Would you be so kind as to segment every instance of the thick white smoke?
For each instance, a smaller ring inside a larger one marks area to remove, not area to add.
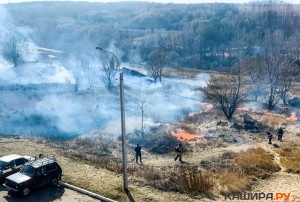
[[[115,82],[116,87],[112,91],[108,91],[101,80],[102,73],[101,68],[101,53],[93,47],[89,48],[94,51],[94,56],[70,54],[63,55],[62,61],[55,58],[46,59],[38,56],[37,46],[32,42],[31,37],[34,33],[28,28],[15,26],[13,20],[4,8],[0,6],[0,46],[6,42],[5,36],[13,31],[17,31],[26,37],[29,43],[29,54],[24,64],[14,67],[2,57],[0,57],[0,121],[4,127],[0,128],[0,133],[15,134],[50,134],[63,136],[84,134],[94,130],[101,130],[106,133],[120,135],[120,105],[118,84],[119,80]],[[201,74],[195,78],[190,79],[174,78],[163,78],[163,83],[154,83],[152,79],[144,75],[136,76],[124,73],[125,91],[126,127],[128,132],[141,128],[141,114],[136,96],[139,92],[146,98],[144,120],[146,126],[156,123],[167,122],[176,122],[184,114],[201,109],[199,102],[202,98],[200,93],[197,89],[205,87],[208,74]],[[116,48],[112,40],[107,50],[113,52],[119,60],[125,54]],[[140,61],[137,53],[133,60]],[[43,50],[49,50],[46,46]]]

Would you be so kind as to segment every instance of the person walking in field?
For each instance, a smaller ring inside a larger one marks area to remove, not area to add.
[[[179,157],[179,161],[182,161],[182,144],[181,143],[179,144],[175,147],[176,157],[174,158],[175,162]]]
[[[272,141],[273,137],[270,131],[266,131],[266,132],[268,136],[269,141],[268,144],[272,144]]]
[[[135,153],[136,161],[137,165],[138,163],[138,157],[140,159],[140,163],[142,164],[141,151],[141,147],[138,143],[136,147],[135,146],[135,151],[136,155]]]
[[[284,133],[283,129],[284,128],[280,127],[277,132],[278,137],[278,141],[282,142],[283,133]]]

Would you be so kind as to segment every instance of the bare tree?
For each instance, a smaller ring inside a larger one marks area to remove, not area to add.
[[[21,34],[16,32],[17,33],[10,33],[7,38],[8,38],[8,40],[4,46],[3,51],[3,55],[5,59],[12,63],[13,63],[14,67],[15,67],[24,62],[25,58],[28,53],[28,42],[26,38]]]
[[[245,64],[237,64],[236,69],[230,73],[226,73],[222,75],[212,77],[208,82],[208,85],[205,91],[206,95],[208,95],[221,109],[228,120],[231,120],[235,112],[237,107],[243,102],[244,102],[247,97],[249,92],[249,88],[246,82],[246,70]]]
[[[102,57],[102,73],[100,77],[107,89],[110,90],[115,86],[116,78],[116,74],[118,70],[118,66],[115,61],[114,57]]]
[[[256,89],[255,92],[256,99],[261,92],[265,86],[268,92],[267,103],[268,110],[272,110],[278,103],[282,99],[283,104],[287,106],[287,95],[294,82],[299,74],[299,68],[297,64],[295,59],[291,56],[276,53],[274,54],[272,53],[264,57],[256,59],[256,62],[251,64],[249,71],[249,74],[253,84]]]
[[[287,99],[287,95],[291,88],[293,84],[296,80],[300,73],[300,69],[296,62],[293,58],[285,56],[281,61],[280,66],[279,84],[280,96],[282,100],[284,106],[286,106],[288,104]]]
[[[264,62],[262,59],[258,58],[254,59],[249,59],[245,60],[245,63],[249,63],[246,65],[248,66],[247,70],[247,74],[249,75],[253,88],[252,86],[252,92],[254,96],[254,101],[257,101],[259,97],[263,93],[266,81],[265,76]]]
[[[274,109],[280,100],[280,80],[282,72],[281,67],[285,62],[287,56],[285,48],[287,44],[285,42],[284,34],[281,30],[276,30],[272,32],[271,30],[267,30],[263,38],[262,42],[263,52],[261,58],[263,61],[262,66],[265,73],[266,80],[265,78],[268,93],[267,104],[267,108],[270,110]]]
[[[155,81],[156,82],[158,78],[161,83],[162,79],[162,71],[166,64],[168,56],[172,46],[172,37],[169,35],[165,36],[159,35],[157,35],[156,41],[154,46],[155,46],[153,51],[151,52],[149,56],[148,71],[152,77]]]
[[[279,89],[280,69],[280,65],[281,59],[282,58],[271,55],[271,56],[265,58],[264,60],[264,64],[266,72],[267,81],[268,91],[268,101],[267,105],[269,110],[272,110],[276,106],[280,99]]]
[[[174,35],[172,39],[173,39],[172,45],[174,50],[176,51],[177,55],[177,74],[181,65],[182,52],[184,45],[184,40],[182,35],[180,34],[176,34],[178,35]]]
[[[76,94],[77,92],[78,94],[79,85],[79,81],[78,77],[76,78],[75,79],[73,83],[72,79],[73,80],[71,77],[66,77],[65,79],[67,87],[68,85],[69,90],[70,90]]]
[[[144,123],[144,118],[146,107],[147,107],[146,104],[147,97],[142,93],[142,89],[140,89],[140,90],[136,92],[135,99],[137,105],[141,115],[141,133],[143,137],[144,135],[144,128],[145,130]]]
[[[161,82],[162,75],[162,71],[165,64],[165,54],[158,50],[154,50],[156,51],[152,51],[149,58],[148,69],[148,71],[156,83],[157,81],[158,78]]]
[[[88,82],[88,86],[90,87],[88,87],[91,91],[93,88],[93,84],[91,76],[91,69],[90,64],[87,60],[83,59],[81,61],[81,67],[83,70],[84,75],[86,78]]]

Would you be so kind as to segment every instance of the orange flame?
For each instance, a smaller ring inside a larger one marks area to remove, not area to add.
[[[247,107],[237,107],[239,108],[235,108],[239,111],[246,111],[247,112],[251,110]]]
[[[208,113],[211,109],[212,111],[213,106],[212,104],[203,102],[200,102],[200,105],[204,106],[204,109],[198,112],[191,112],[188,114],[189,118],[192,118],[199,114],[206,113]]]
[[[296,112],[291,112],[290,118],[289,116],[288,118],[287,116],[286,121],[290,121],[294,122],[298,120],[297,115],[296,117]]]
[[[191,143],[192,142],[199,143],[206,137],[208,137],[204,135],[192,134],[191,134],[187,132],[186,132],[182,129],[178,129],[177,132],[172,131],[171,134],[174,137],[178,140],[181,141],[186,141]]]
[[[199,113],[208,113],[211,109],[212,111],[213,105],[212,104],[203,102],[201,102],[199,103],[205,107],[206,108]]]

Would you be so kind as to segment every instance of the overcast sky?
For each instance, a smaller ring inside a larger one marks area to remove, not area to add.
[[[171,3],[213,3],[217,2],[228,3],[246,3],[250,1],[248,0],[132,0],[135,1],[143,1],[152,2]],[[36,1],[34,0],[0,0],[1,3],[10,3],[23,2]],[[126,1],[130,1],[128,0],[79,0],[81,1],[100,2],[111,2]],[[289,3],[300,4],[300,0],[288,0],[285,2]],[[39,1],[45,1],[43,0],[36,0]],[[75,0],[71,0],[72,2],[73,1]],[[50,0],[49,0],[47,1],[52,1]],[[70,0],[66,0],[69,1],[70,1]]]

